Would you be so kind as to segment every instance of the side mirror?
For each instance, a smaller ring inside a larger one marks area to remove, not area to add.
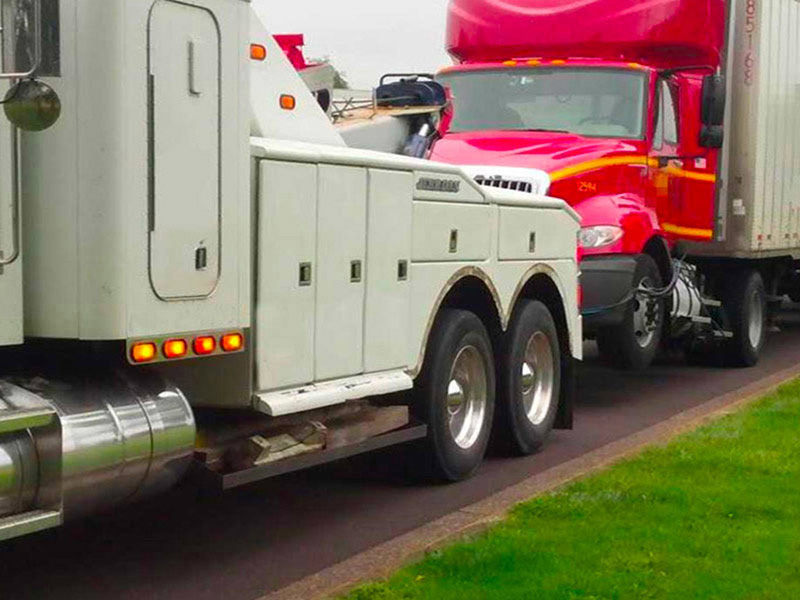
[[[55,90],[43,82],[30,79],[26,79],[18,82],[9,89],[3,101],[4,112],[9,121],[21,130],[36,132],[46,130],[57,122],[61,113],[61,104],[60,99]]]
[[[711,75],[704,77],[702,89],[702,108],[701,121],[703,125],[710,127],[722,127],[725,121],[726,99],[727,90],[725,77],[719,75]]]
[[[702,148],[715,149],[719,149],[723,147],[724,141],[724,128],[721,126],[713,126],[703,125],[701,129],[699,144]]]

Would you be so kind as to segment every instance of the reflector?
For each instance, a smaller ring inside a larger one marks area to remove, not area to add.
[[[176,339],[174,340],[170,340],[164,343],[163,349],[163,353],[166,358],[171,359],[180,358],[186,356],[188,349],[187,341],[180,339]]]
[[[195,354],[200,355],[208,355],[213,353],[216,349],[216,339],[211,336],[203,336],[195,339],[193,345]]]
[[[264,61],[267,56],[267,52],[266,48],[262,45],[256,44],[251,44],[250,49],[250,53],[251,59],[258,61]]]
[[[280,105],[282,109],[287,110],[294,110],[296,106],[296,98],[291,95],[283,94],[280,98]]]
[[[157,354],[157,349],[154,343],[146,342],[148,343],[136,343],[131,349],[131,359],[136,363],[142,363],[149,362],[155,359]]]
[[[242,349],[244,344],[243,336],[238,333],[231,333],[223,336],[221,340],[221,345],[222,349],[226,352],[231,352],[238,351]]]

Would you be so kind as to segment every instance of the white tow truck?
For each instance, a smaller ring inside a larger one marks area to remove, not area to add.
[[[2,0],[5,99],[0,141],[0,539],[17,537],[166,490],[189,474],[222,490],[387,446],[415,441],[416,467],[444,481],[473,475],[483,458],[491,435],[518,453],[536,452],[553,427],[571,428],[574,367],[582,352],[576,248],[578,216],[560,200],[481,187],[461,168],[347,147],[265,28],[261,5],[239,0]]]

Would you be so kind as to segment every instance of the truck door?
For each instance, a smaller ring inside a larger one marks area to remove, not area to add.
[[[693,134],[697,137],[693,123],[681,123],[680,118],[688,119],[700,109],[691,102],[693,96],[684,85],[689,83],[683,79],[680,87],[671,81],[661,80],[657,89],[658,115],[655,131],[651,164],[652,181],[658,214],[663,230],[673,238],[696,240],[711,240],[713,236],[716,160],[712,157],[699,157],[696,141],[689,139]]]
[[[667,80],[658,80],[655,94],[656,117],[650,164],[650,175],[653,201],[662,226],[667,233],[674,233],[670,229],[669,216],[683,203],[683,189],[680,177],[681,161],[678,157],[679,141],[678,115],[672,87]]]
[[[220,267],[220,141],[221,124],[220,90],[220,38],[214,15],[205,9],[167,0],[158,0],[152,9],[149,26],[149,69],[150,187],[149,191],[150,259],[150,278],[155,293],[164,300],[199,299],[211,295],[218,283]]]

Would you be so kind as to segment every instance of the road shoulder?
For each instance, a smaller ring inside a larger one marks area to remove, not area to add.
[[[263,597],[259,600],[313,600],[332,597],[346,592],[359,584],[387,577],[403,566],[455,541],[484,531],[495,523],[505,518],[510,510],[520,503],[606,468],[651,446],[667,443],[678,435],[741,409],[751,404],[778,387],[800,376],[800,365],[780,372],[728,394],[723,395],[660,423],[539,474],[476,503],[427,524]]]

